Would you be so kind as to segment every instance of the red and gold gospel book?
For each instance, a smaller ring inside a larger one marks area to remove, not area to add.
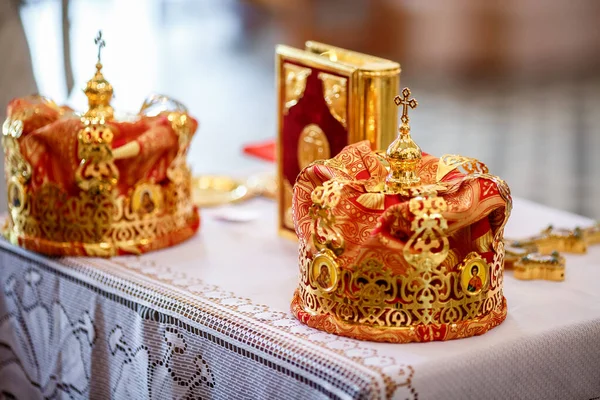
[[[393,139],[397,122],[397,111],[393,101],[399,85],[400,65],[391,61],[315,42],[307,42],[305,51],[281,45],[276,48],[276,68],[278,99],[278,211],[279,231],[282,235],[295,238],[294,226],[291,216],[292,187],[300,171],[313,162],[333,157],[349,144],[365,140],[369,141],[373,150],[386,148]]]

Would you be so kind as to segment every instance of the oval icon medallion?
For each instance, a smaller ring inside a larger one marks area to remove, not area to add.
[[[308,165],[317,160],[329,159],[331,155],[328,140],[322,129],[317,124],[309,124],[303,130],[298,141],[298,162],[300,169],[304,169]]]

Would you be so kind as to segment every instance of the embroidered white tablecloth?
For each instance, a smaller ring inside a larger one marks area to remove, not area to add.
[[[0,247],[0,397],[24,399],[49,398],[180,399],[316,399],[320,398],[477,399],[591,399],[600,397],[600,248],[594,248],[586,255],[567,255],[566,282],[516,281],[509,270],[505,275],[505,293],[509,306],[507,321],[483,336],[453,341],[415,344],[381,344],[342,338],[304,327],[290,315],[289,304],[297,280],[296,244],[275,235],[274,204],[266,200],[253,200],[238,208],[258,213],[259,219],[244,224],[219,221],[220,209],[203,210],[201,232],[183,245],[137,257],[51,259],[30,253],[2,241]],[[515,237],[536,233],[550,223],[560,227],[588,226],[590,220],[517,199],[506,234]]]

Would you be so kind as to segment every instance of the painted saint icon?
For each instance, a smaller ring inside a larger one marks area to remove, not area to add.
[[[476,296],[486,289],[489,279],[488,275],[489,267],[485,259],[483,259],[477,252],[473,252],[467,255],[461,264],[460,281],[463,291],[469,296]]]
[[[335,290],[338,282],[338,267],[334,255],[331,251],[327,250],[318,253],[313,260],[310,269],[310,278],[312,285],[321,290],[327,292]]]
[[[163,199],[160,186],[155,184],[140,184],[135,190],[132,196],[132,211],[142,216],[150,215],[161,209]]]
[[[481,279],[478,275],[479,271],[479,267],[477,265],[473,265],[471,269],[471,279],[470,279],[467,287],[467,291],[471,292],[475,292],[479,291],[483,287],[483,283]]]
[[[13,185],[12,188],[11,192],[13,193],[11,194],[12,200],[12,204],[14,208],[19,208],[21,205],[21,200],[19,192],[17,187]]]
[[[319,275],[316,280],[319,286],[323,288],[329,288],[331,285],[331,279],[329,271],[329,268],[324,264],[323,263],[320,267],[320,271]]]
[[[153,212],[155,208],[155,205],[153,200],[149,191],[144,191],[141,198],[141,202],[140,209],[143,213],[148,214]]]
[[[23,192],[19,184],[15,182],[10,182],[8,189],[8,202],[9,206],[13,209],[19,209],[23,207],[24,199]]]

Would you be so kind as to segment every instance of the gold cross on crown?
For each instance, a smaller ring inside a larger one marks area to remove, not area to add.
[[[98,33],[97,37],[95,39],[95,43],[98,47],[98,63],[102,62],[101,61],[101,50],[106,46],[105,43],[105,42],[102,36],[102,32],[101,29]]]
[[[401,120],[403,124],[408,124],[409,120],[408,113],[408,108],[414,109],[418,106],[418,102],[413,98],[409,99],[411,92],[409,88],[404,88],[402,91],[402,97],[396,96],[394,99],[395,104],[399,107],[402,103],[403,108],[402,113]]]

